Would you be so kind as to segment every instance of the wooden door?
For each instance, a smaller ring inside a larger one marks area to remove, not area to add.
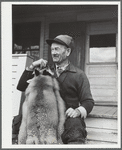
[[[92,94],[95,101],[99,103],[101,102],[110,104],[112,103],[116,103],[117,101],[117,74],[118,70],[117,65],[118,64],[117,59],[117,24],[114,22],[99,22],[95,23],[89,23],[87,27],[86,50],[86,59],[85,66],[86,73],[89,79],[91,87]]]
[[[62,34],[72,36],[75,42],[75,46],[73,51],[69,58],[72,63],[76,66],[82,69],[83,70],[84,70],[85,62],[85,38],[86,26],[84,22],[70,22],[66,23],[54,23],[50,24],[49,29],[49,38],[54,38],[59,35]],[[52,62],[50,51],[49,50],[48,58],[49,62]]]

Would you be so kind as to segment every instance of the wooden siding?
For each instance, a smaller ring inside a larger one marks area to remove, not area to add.
[[[118,29],[117,31],[117,21],[116,20],[112,21],[114,20],[109,21],[111,20],[105,21],[101,21],[103,20],[99,21],[98,23],[98,21],[90,23],[89,26],[88,30],[87,31],[87,32],[89,35],[102,34],[117,33]]]
[[[44,44],[43,57],[44,59],[48,60],[48,52],[49,54],[48,50],[49,52],[49,47],[47,43],[46,44],[46,39],[50,38],[49,37],[49,19],[48,21],[46,17],[45,21],[45,25],[44,38]]]
[[[96,118],[87,118],[85,121],[86,123],[88,135],[87,136],[86,144],[108,144],[106,145],[110,144],[110,145],[112,144],[117,145],[118,143],[118,128],[117,121],[116,119],[112,119]]]
[[[118,73],[117,64],[117,58],[116,59],[115,58],[116,62],[109,63],[105,62],[101,63],[90,63],[89,60],[90,55],[89,51],[90,35],[103,34],[117,33],[117,22],[115,21],[102,21],[104,22],[99,22],[89,23],[87,26],[86,50],[86,57],[85,62],[86,66],[85,70],[90,82],[92,94],[95,101],[103,101],[116,102],[118,101],[117,93],[118,93],[117,77]],[[117,54],[116,56],[117,57]]]

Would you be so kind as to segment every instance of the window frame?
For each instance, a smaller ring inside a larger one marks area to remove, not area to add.
[[[88,44],[88,57],[86,59],[86,64],[89,65],[98,65],[102,64],[100,65],[109,64],[117,64],[117,43],[118,45],[117,40],[117,33],[114,32],[114,33],[111,33],[113,34],[115,34],[116,39],[114,40],[116,41],[115,46],[115,56],[116,54],[115,58],[115,62],[90,62],[90,36],[93,35],[100,35],[100,33],[96,34],[88,34],[86,39]],[[101,32],[101,35],[106,34],[111,34],[109,33],[104,33],[102,34]]]

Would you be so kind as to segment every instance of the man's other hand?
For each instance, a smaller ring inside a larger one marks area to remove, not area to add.
[[[73,117],[73,118],[78,117],[81,115],[80,111],[77,109],[69,108],[66,112],[66,116]]]

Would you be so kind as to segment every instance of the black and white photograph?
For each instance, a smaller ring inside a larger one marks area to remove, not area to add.
[[[1,129],[2,139],[2,148],[36,148],[40,149],[45,148],[120,148],[121,144],[121,12],[121,1],[115,1],[44,1],[31,2],[25,1],[14,1],[12,2],[1,2],[1,37],[2,79],[2,92],[1,111],[2,125]]]

